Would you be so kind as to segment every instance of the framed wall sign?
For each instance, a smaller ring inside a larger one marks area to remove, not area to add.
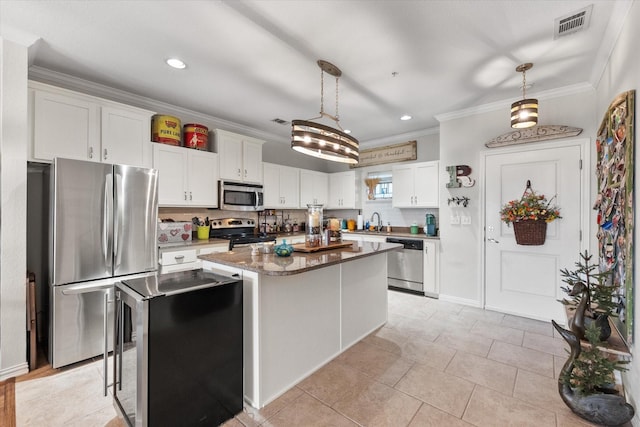
[[[417,143],[415,140],[403,143],[370,149],[360,151],[359,163],[355,165],[350,165],[351,168],[369,166],[389,163],[413,160],[417,160]]]

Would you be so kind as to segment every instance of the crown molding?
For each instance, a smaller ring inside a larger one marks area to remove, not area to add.
[[[213,123],[216,128],[238,133],[260,139],[279,142],[285,139],[281,136],[265,132],[230,121],[205,114],[199,112],[128,92],[59,72],[33,65],[29,70],[29,79],[39,82],[48,84],[121,103],[153,111],[171,111],[179,115],[192,116],[197,119],[202,120],[208,123]]]
[[[435,117],[440,123],[451,120],[504,109],[509,109],[514,100],[512,99],[495,102],[437,115]],[[550,99],[567,96],[580,93],[595,91],[594,85],[588,83],[581,83],[545,91],[539,92],[536,94],[528,94],[528,97],[540,99]]]

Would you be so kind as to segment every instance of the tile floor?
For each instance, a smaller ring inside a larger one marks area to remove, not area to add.
[[[225,427],[284,426],[508,426],[565,427],[590,425],[570,412],[558,396],[556,378],[565,358],[564,341],[555,334],[551,324],[444,302],[438,300],[390,291],[388,323],[259,411],[249,407],[235,418],[225,423]],[[16,413],[18,426],[123,426],[122,420],[117,419],[110,397],[101,397],[101,362],[91,362],[49,377],[16,383]]]

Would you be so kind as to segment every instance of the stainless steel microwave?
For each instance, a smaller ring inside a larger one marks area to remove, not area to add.
[[[264,209],[264,203],[263,186],[258,184],[250,184],[227,181],[219,181],[219,208],[223,210],[248,211],[259,211]]]

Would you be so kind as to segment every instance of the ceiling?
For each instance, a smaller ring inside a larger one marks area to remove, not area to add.
[[[527,74],[527,95],[543,97],[562,87],[596,85],[632,2],[628,0],[487,1],[483,0],[415,1],[316,0],[102,1],[54,1],[0,0],[0,36],[23,43],[34,42],[29,51],[30,65],[60,72],[233,122],[284,143],[290,139],[290,126],[272,122],[277,118],[287,121],[317,117],[320,110],[320,69],[315,62],[319,59],[330,61],[342,70],[339,86],[339,123],[366,146],[394,135],[418,135],[438,127],[437,115],[499,102],[510,103],[521,98],[522,75],[514,71],[516,66],[527,61],[535,64]],[[554,39],[554,21],[593,4],[590,24],[584,31]],[[324,112],[335,114],[335,78],[324,74]],[[171,69],[163,61],[176,56],[188,64],[184,70]],[[398,120],[404,113],[414,117],[410,121]],[[505,110],[505,127],[510,118]]]

